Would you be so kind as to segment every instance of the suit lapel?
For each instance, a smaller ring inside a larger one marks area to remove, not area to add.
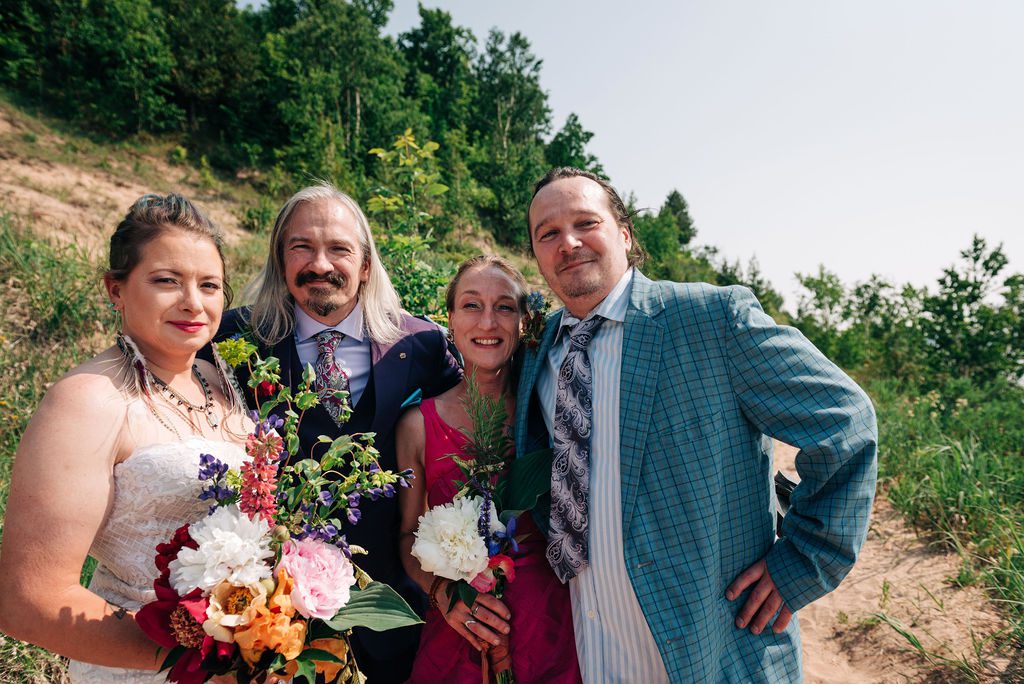
[[[279,359],[281,370],[281,381],[295,391],[302,380],[303,368],[298,356],[294,333],[290,333],[275,344],[272,350],[272,355]]]
[[[550,350],[562,316],[562,311],[558,311],[549,316],[539,346],[532,349],[526,348],[518,389],[516,408],[517,415],[515,428],[516,451],[518,456],[524,456],[529,437],[529,426],[530,404],[536,383],[537,378]]]
[[[638,271],[635,275],[624,325],[620,390],[620,474],[624,532],[629,528],[638,493],[645,444],[655,398],[660,362],[660,352],[664,330],[656,318],[663,308],[663,303],[652,282]],[[639,350],[653,350],[653,354],[641,354]]]
[[[393,425],[394,421],[390,417],[398,411],[408,397],[400,396],[404,388],[409,387],[408,378],[411,366],[407,359],[411,358],[411,336],[404,336],[393,344],[383,346],[371,340],[371,359],[375,398],[374,427],[381,418],[387,420],[386,424]]]

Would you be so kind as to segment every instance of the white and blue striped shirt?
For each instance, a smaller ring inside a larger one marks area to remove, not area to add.
[[[629,682],[668,683],[668,675],[625,569],[622,521],[619,443],[620,439],[619,408],[623,333],[634,271],[629,269],[610,293],[588,316],[600,315],[607,319],[598,329],[588,348],[593,374],[593,411],[589,505],[589,564],[569,582],[577,650],[583,679],[587,684]],[[569,346],[568,328],[580,321],[564,311],[558,335],[539,374],[537,388],[545,422],[550,433],[553,422],[558,373]]]

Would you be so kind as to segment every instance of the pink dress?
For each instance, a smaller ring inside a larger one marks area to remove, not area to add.
[[[520,545],[520,553],[514,554],[515,580],[507,585],[503,600],[512,613],[510,639],[512,673],[520,684],[539,682],[559,684],[581,683],[571,616],[569,589],[556,578],[545,557],[546,541],[527,513],[518,519],[516,536],[529,535]],[[467,641],[450,627],[439,610],[431,609],[427,614],[410,682],[428,684],[479,684],[481,679],[480,655]],[[433,398],[420,405],[425,427],[425,479],[429,507],[451,502],[456,491],[453,481],[462,477],[457,465],[445,455],[463,452],[466,436],[446,423],[438,415]],[[447,597],[440,597],[443,609]]]

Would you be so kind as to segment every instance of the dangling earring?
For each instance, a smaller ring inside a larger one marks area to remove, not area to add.
[[[453,328],[449,327],[447,330],[446,337],[449,343],[454,343],[454,333]]]
[[[108,307],[114,319],[115,327],[119,333],[123,328],[123,316],[120,307],[112,301],[108,301]]]

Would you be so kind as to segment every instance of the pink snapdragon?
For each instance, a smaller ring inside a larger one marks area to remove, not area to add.
[[[242,485],[239,492],[239,508],[251,517],[258,516],[271,524],[277,512],[277,502],[275,497],[278,469],[278,460],[283,450],[283,440],[275,430],[258,430],[259,435],[251,434],[246,441],[246,451],[252,460],[245,463],[241,466]]]

